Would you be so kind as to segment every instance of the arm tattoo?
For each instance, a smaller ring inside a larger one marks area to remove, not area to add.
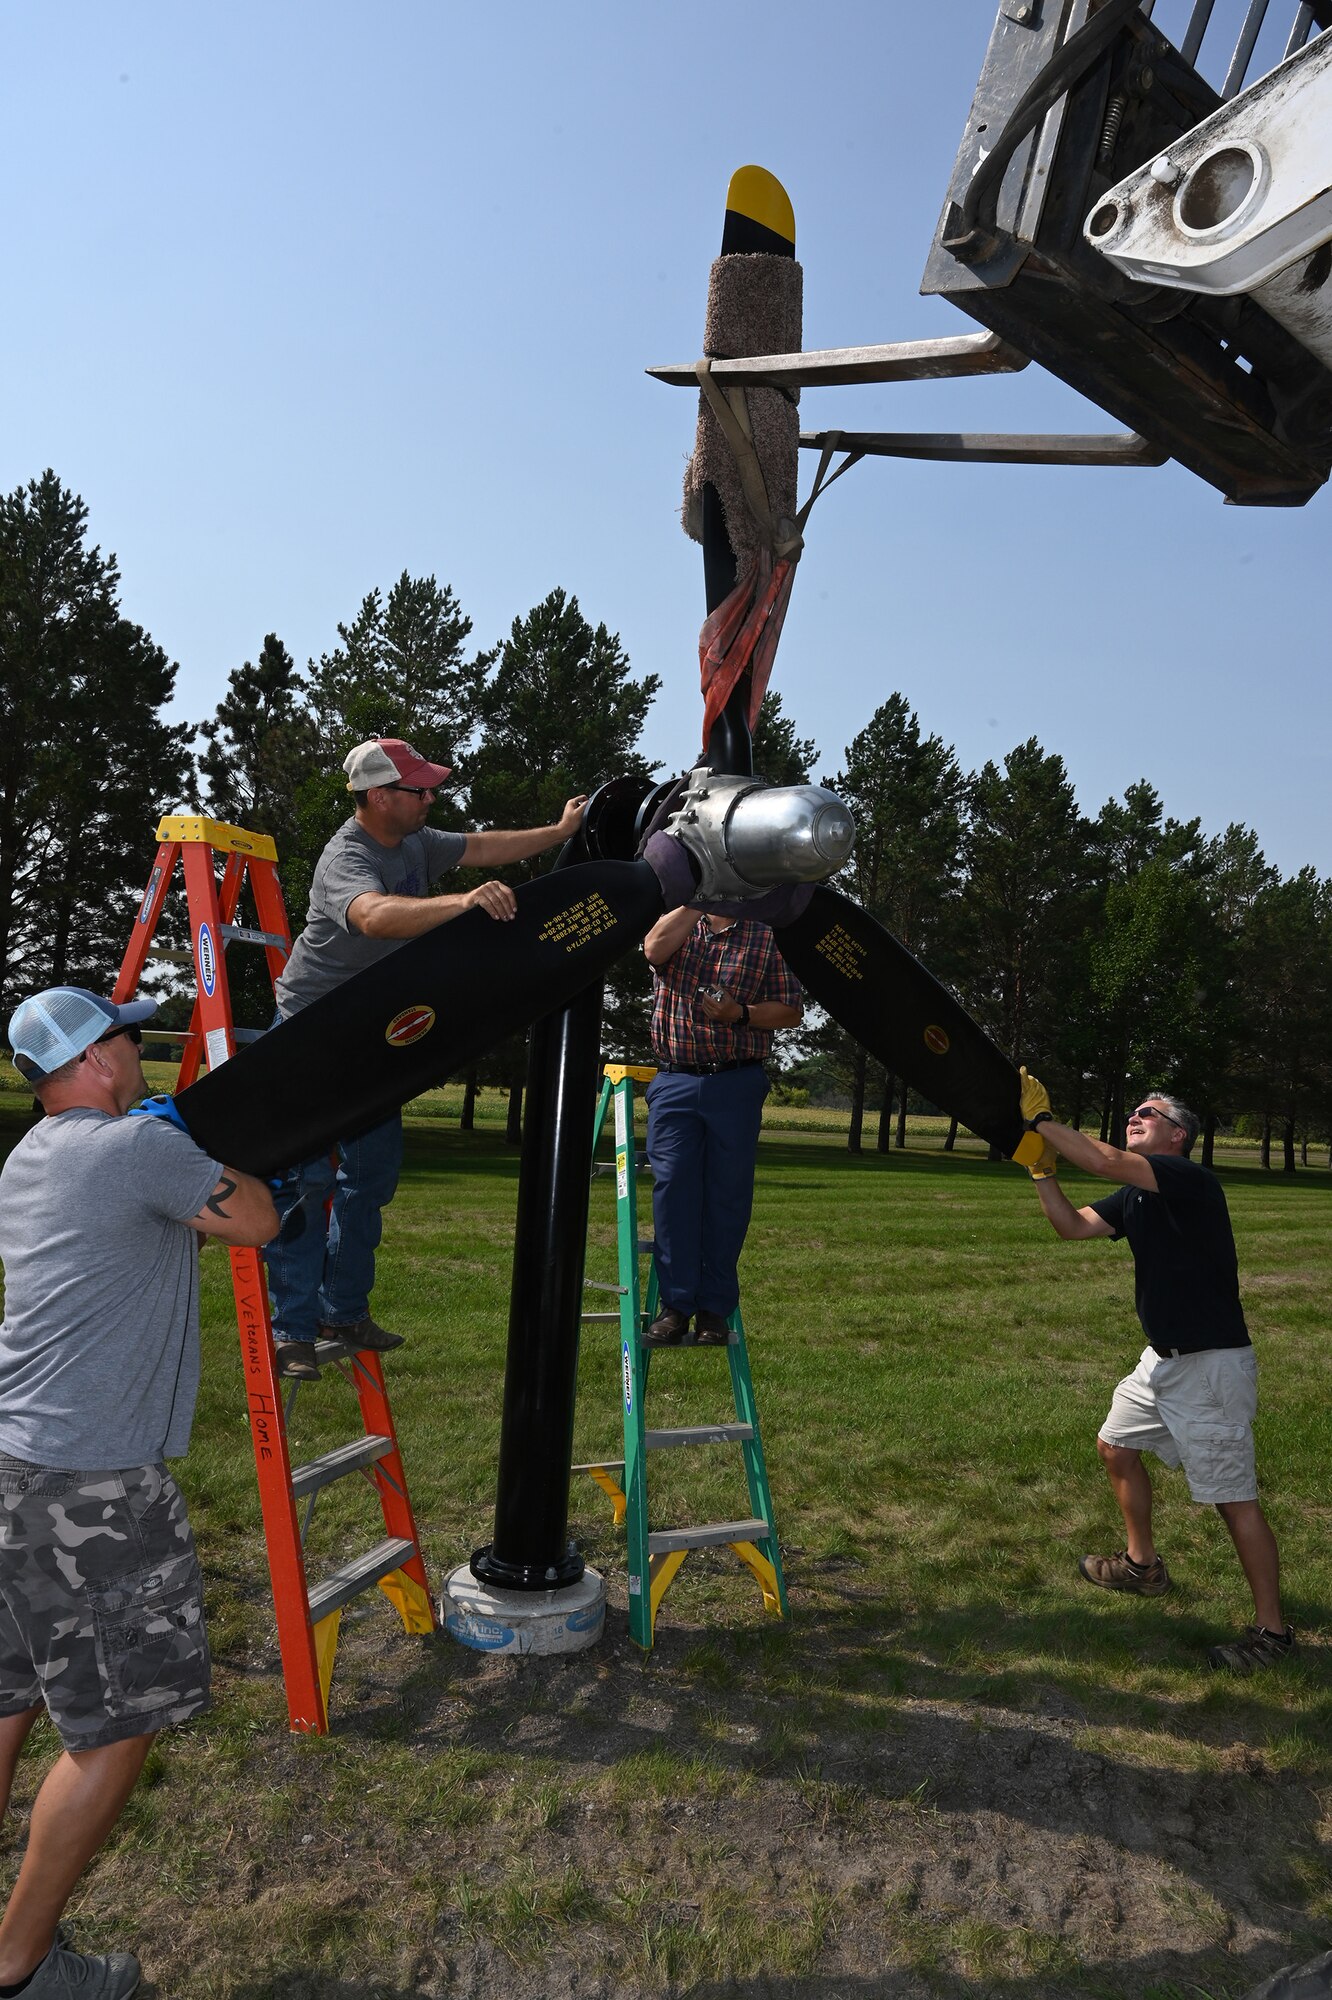
[[[226,1220],[227,1216],[225,1204],[230,1195],[234,1193],[237,1183],[224,1175],[213,1192],[206,1201],[205,1208]]]

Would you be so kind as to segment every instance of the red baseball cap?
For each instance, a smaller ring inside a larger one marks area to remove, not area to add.
[[[401,739],[373,738],[356,746],[344,760],[349,790],[355,792],[398,784],[437,788],[451,775],[451,769],[428,761]]]

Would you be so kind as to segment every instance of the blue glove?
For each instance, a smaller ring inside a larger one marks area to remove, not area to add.
[[[132,1117],[143,1116],[160,1118],[173,1125],[188,1137],[191,1136],[173,1098],[168,1095],[158,1095],[147,1099],[132,1108],[128,1115]]]

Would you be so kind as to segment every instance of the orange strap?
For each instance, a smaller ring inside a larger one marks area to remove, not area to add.
[[[699,635],[700,674],[705,706],[702,740],[705,751],[713,728],[743,673],[750,670],[749,724],[752,731],[768,682],[796,571],[793,559],[774,560],[763,550],[748,561],[733,591],[706,620]]]

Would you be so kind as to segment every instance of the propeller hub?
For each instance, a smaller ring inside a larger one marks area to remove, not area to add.
[[[814,785],[779,787],[759,778],[719,773],[704,765],[693,770],[679,809],[667,822],[667,830],[682,842],[698,866],[700,877],[696,902],[755,899],[774,887],[827,880],[849,857],[854,845],[854,824],[847,806],[830,791]]]

